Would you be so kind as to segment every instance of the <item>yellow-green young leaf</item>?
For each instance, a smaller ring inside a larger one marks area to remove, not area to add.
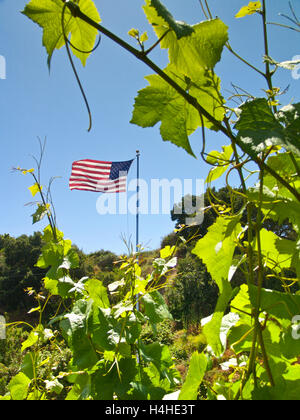
[[[164,259],[166,259],[173,255],[175,248],[175,246],[171,247],[169,245],[167,246],[160,251],[160,257]]]
[[[40,307],[36,307],[31,309],[26,313],[30,314],[34,312],[40,311],[41,308]]]
[[[140,42],[144,43],[145,42],[148,40],[148,36],[147,32],[145,32],[141,35],[140,40]]]
[[[262,6],[260,1],[254,1],[256,2],[251,2],[246,6],[242,7],[239,12],[235,15],[236,18],[240,18],[244,17],[248,15],[251,15],[261,10]]]
[[[221,177],[226,171],[229,165],[229,162],[231,158],[233,151],[233,149],[231,145],[227,145],[229,146],[222,146],[223,152],[224,153],[221,153],[217,151],[213,151],[207,156],[206,160],[210,163],[214,165],[214,166],[210,171],[205,183],[209,183]]]
[[[31,331],[27,339],[22,343],[21,351],[23,352],[23,351],[37,343],[39,335],[39,332],[37,331]]]
[[[128,35],[134,38],[138,38],[139,36],[139,30],[135,29],[136,28],[132,28],[128,33]]]
[[[60,49],[65,43],[62,28],[62,14],[64,2],[60,0],[31,0],[26,6],[22,13],[43,28],[43,42],[48,54],[48,63],[49,69],[54,49]],[[97,30],[80,19],[73,18],[70,11],[67,6],[65,9],[65,36],[68,37],[71,33],[71,43],[77,48],[82,51],[91,51],[94,47],[97,35]],[[92,0],[78,0],[77,2],[82,12],[99,24],[101,20],[97,8]],[[76,49],[72,48],[73,53],[80,59],[84,66],[89,54],[84,54]]]
[[[35,184],[28,188],[31,193],[33,197],[41,190],[42,190],[42,186],[38,186],[40,185],[37,183],[35,183]]]
[[[34,169],[30,169],[28,170],[23,170],[22,173],[23,174],[25,175],[29,173],[33,173],[34,171]]]

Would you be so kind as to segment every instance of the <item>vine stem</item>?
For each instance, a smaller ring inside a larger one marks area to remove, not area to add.
[[[267,19],[266,2],[267,1],[263,0],[263,5],[261,14],[263,23],[263,30],[264,46],[264,50],[265,56],[269,57],[268,33],[267,28]],[[269,90],[272,92],[270,98],[271,96],[271,99],[275,100],[275,96],[273,92],[272,76],[272,72],[270,70],[270,64],[268,60],[266,60],[265,63],[266,69],[265,76],[268,86]],[[277,111],[277,107],[273,105],[273,109],[276,114]]]
[[[47,210],[47,217],[52,231],[53,237],[55,242],[58,242],[57,238],[56,229],[52,214]],[[44,195],[42,191],[42,188],[39,181],[33,172],[32,175],[38,187],[39,191],[44,207],[47,207],[47,204],[45,200]]]
[[[263,23],[264,44],[265,55],[268,56],[269,56],[268,38],[267,30],[266,13],[266,4],[265,0],[263,0],[263,6],[261,14],[262,15]],[[269,89],[271,90],[273,89],[272,82],[272,78],[270,70],[270,65],[268,61],[266,60],[265,64],[266,68],[265,76],[268,84]]]
[[[61,23],[63,35],[66,47],[68,57],[74,74],[81,92],[87,109],[89,120],[89,124],[88,131],[89,133],[92,127],[92,116],[89,104],[82,85],[74,64],[70,50],[69,45],[69,44],[74,48],[79,51],[81,51],[79,49],[73,46],[73,45],[68,39],[65,32],[65,24],[64,19],[65,15],[65,11],[68,6],[68,2],[65,2],[63,7],[61,19]],[[95,46],[95,48],[91,50],[91,52],[95,49],[97,48]]]
[[[239,55],[239,54],[234,51],[229,42],[227,42],[226,45],[227,49],[237,58],[245,64],[251,68],[259,74],[264,77],[265,77],[265,74],[259,69],[250,63],[245,59]]]
[[[259,318],[261,303],[261,296],[264,277],[264,266],[262,256],[262,251],[261,234],[263,217],[261,209],[263,204],[263,197],[264,175],[264,170],[265,169],[261,168],[260,173],[259,201],[259,205],[257,217],[256,222],[256,234],[258,257],[258,264],[259,268],[258,273],[258,278],[257,297],[255,311],[255,325],[256,335],[258,339],[262,353],[264,363],[269,379],[271,386],[275,386],[273,376],[270,367],[269,362],[264,343],[261,324],[260,323]]]

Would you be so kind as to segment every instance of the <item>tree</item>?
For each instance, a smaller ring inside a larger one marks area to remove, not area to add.
[[[35,266],[37,259],[41,252],[42,246],[41,234],[36,232],[30,236],[23,235],[17,238],[10,237],[9,235],[0,235],[1,256],[0,275],[0,304],[1,312],[8,312],[15,311],[19,309],[23,309],[27,310],[33,305],[33,299],[23,291],[30,287],[38,291],[40,290],[45,271]]]
[[[179,260],[176,277],[172,281],[170,286],[166,291],[166,298],[170,311],[175,319],[179,324],[183,323],[186,328],[193,325],[198,326],[202,318],[204,318],[213,313],[218,297],[218,291],[217,287],[213,282],[204,265],[198,260],[190,254],[186,258]]]
[[[195,240],[205,236],[209,227],[214,223],[218,216],[217,212],[219,208],[227,208],[232,205],[230,192],[228,188],[224,187],[216,191],[215,187],[206,191],[204,195],[204,217],[203,221],[200,225],[192,226],[185,226],[187,218],[191,218],[192,216],[185,212],[185,197],[182,197],[181,203],[176,204],[171,212],[171,220],[176,222],[175,229],[180,229],[181,225],[186,227],[179,233],[187,240],[194,237],[192,243],[194,244]],[[236,213],[240,211],[244,204],[241,197],[237,196],[233,202],[233,207],[232,211]],[[193,195],[192,200],[192,204],[195,209],[198,197],[194,196]],[[176,210],[180,207],[180,211]]]

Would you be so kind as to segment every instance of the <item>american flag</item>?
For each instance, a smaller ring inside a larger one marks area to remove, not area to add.
[[[99,161],[88,159],[73,162],[71,175],[69,185],[71,190],[75,189],[88,191],[108,193],[117,193],[126,192],[127,180],[127,175],[133,160],[121,162],[113,162]]]

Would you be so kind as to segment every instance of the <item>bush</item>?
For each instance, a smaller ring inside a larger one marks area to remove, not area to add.
[[[178,271],[177,275],[173,280],[172,286],[166,289],[166,298],[169,308],[175,320],[181,322],[187,328],[193,325],[198,326],[201,319],[206,317],[213,312],[217,301],[218,293],[217,286],[212,282],[211,278],[203,264],[189,255],[184,259],[179,261],[178,266]]]
[[[0,395],[4,395],[7,390],[7,386],[10,381],[18,372],[22,363],[24,356],[21,352],[20,342],[21,343],[26,340],[28,336],[28,332],[19,327],[11,327],[6,329],[6,340],[0,340]]]

